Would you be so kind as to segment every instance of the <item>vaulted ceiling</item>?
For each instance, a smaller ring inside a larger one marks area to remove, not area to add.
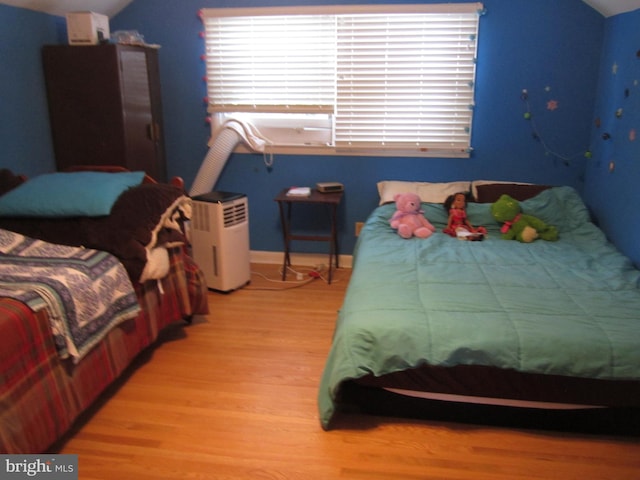
[[[91,11],[112,17],[134,0],[0,0],[0,4],[10,5],[48,13],[61,16],[68,12],[75,11]],[[640,0],[583,0],[606,17],[635,10],[640,8]]]
[[[624,13],[635,10],[640,8],[640,0],[582,0],[597,10],[606,17],[612,16],[620,13]]]
[[[66,12],[81,11],[90,11],[106,15],[112,17],[134,0],[0,0],[0,4],[4,4],[44,12],[55,15],[63,16]]]

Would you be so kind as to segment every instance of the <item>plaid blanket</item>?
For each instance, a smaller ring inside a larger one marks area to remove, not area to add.
[[[0,295],[18,300],[26,304],[35,312],[46,309],[55,343],[61,358],[72,357],[76,363],[116,325],[137,315],[140,310],[134,289],[124,267],[113,255],[101,251],[53,244],[24,236],[20,234],[0,229]]]
[[[170,324],[195,314],[207,314],[207,289],[202,273],[192,259],[183,253],[182,248],[171,248],[170,253],[170,273],[161,280],[162,289],[158,288],[158,282],[152,281],[134,285],[142,311],[136,318],[113,329],[78,364],[71,364],[70,359],[62,360],[55,347],[46,310],[34,313],[27,306],[13,299],[0,298],[0,453],[37,453],[45,451],[69,430],[77,417],[96,400],[99,395],[122,374],[136,356],[156,339],[162,330]]]

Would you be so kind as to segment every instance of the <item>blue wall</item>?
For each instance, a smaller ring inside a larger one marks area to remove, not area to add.
[[[272,198],[281,188],[292,185],[312,185],[317,181],[335,180],[344,183],[346,192],[341,214],[341,243],[343,252],[350,254],[355,241],[354,223],[365,219],[377,201],[375,182],[384,179],[439,181],[486,178],[573,185],[581,190],[584,170],[584,153],[589,147],[589,138],[604,27],[603,17],[579,0],[486,0],[487,14],[481,18],[475,119],[473,130],[474,157],[467,159],[393,158],[335,156],[315,157],[277,155],[272,169],[265,168],[261,155],[233,155],[215,188],[248,193],[251,221],[251,249],[277,251],[282,249],[276,206]],[[205,120],[204,64],[199,56],[205,51],[199,33],[203,28],[197,13],[201,7],[254,6],[273,4],[262,0],[215,1],[209,0],[137,0],[112,20],[112,29],[138,29],[148,42],[161,44],[161,65],[170,174],[182,175],[189,186],[205,156],[209,130]],[[576,155],[569,164],[546,153],[541,143],[533,138],[531,124],[522,118],[526,107],[520,97],[523,88],[529,91],[531,104],[541,136],[555,150],[564,155]],[[297,248],[324,251],[327,245],[305,244]],[[551,99],[559,101],[559,108],[552,112],[546,109],[546,102]],[[282,4],[299,4],[303,2],[278,2]],[[353,3],[390,3],[386,1]]]
[[[273,168],[266,168],[261,155],[233,154],[216,187],[222,190],[245,192],[249,195],[251,223],[251,246],[252,250],[281,251],[282,245],[277,209],[272,197],[282,188],[291,185],[312,185],[317,181],[335,180],[346,184],[345,200],[341,208],[341,244],[343,253],[351,253],[354,243],[354,222],[364,220],[377,203],[376,182],[385,179],[440,181],[487,178],[571,185],[583,191],[586,171],[596,160],[596,146],[592,144],[592,128],[606,25],[608,32],[616,27],[580,0],[485,0],[486,14],[481,18],[476,103],[473,132],[474,155],[468,159],[401,158],[336,156],[318,157],[277,155]],[[273,5],[265,0],[181,0],[137,0],[111,20],[111,30],[137,29],[143,34],[147,42],[161,44],[160,56],[169,175],[182,175],[190,186],[206,153],[210,130],[206,122],[204,64],[200,57],[205,49],[199,34],[203,28],[197,13],[203,7],[233,7]],[[8,110],[20,126],[6,126],[6,114],[0,129],[0,144],[5,152],[13,152],[11,160],[1,162],[27,174],[53,170],[51,143],[46,125],[46,108],[39,57],[39,44],[65,42],[58,32],[61,19],[10,7],[0,7],[0,28],[3,44],[21,45],[27,35],[29,50],[21,49],[17,66],[31,82],[27,93]],[[0,84],[3,99],[24,85],[24,78],[6,79],[3,74]],[[534,138],[532,122],[525,120],[523,114],[530,108],[542,142]],[[296,247],[324,253],[327,245],[310,243]],[[558,109],[551,111],[546,108],[549,100],[558,101]],[[529,107],[521,98],[522,89],[528,89]],[[588,149],[594,149],[594,157],[588,161],[583,154]],[[393,3],[388,0],[378,1],[366,0],[349,3]],[[278,2],[282,5],[303,4],[299,1]],[[0,66],[6,68],[3,54]],[[34,39],[33,30],[40,31]]]
[[[585,199],[599,224],[622,251],[630,257],[636,265],[640,265],[640,211],[638,207],[640,198],[638,186],[640,182],[640,31],[638,27],[640,20],[640,10],[607,19],[597,101],[592,129],[593,156],[586,167],[585,180]],[[608,140],[603,139],[604,134],[611,136]],[[613,162],[614,167],[612,172],[609,165]]]
[[[40,52],[42,45],[50,43],[58,43],[62,33],[66,34],[64,19],[24,9],[0,5],[0,167],[5,167],[24,174],[31,175],[53,170],[55,167]]]

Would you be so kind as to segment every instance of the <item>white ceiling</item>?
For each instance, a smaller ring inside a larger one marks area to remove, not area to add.
[[[67,12],[76,11],[91,11],[112,17],[134,0],[0,0],[0,4],[10,5],[62,16]],[[582,0],[607,17],[635,10],[640,8],[640,0]]]
[[[0,0],[0,4],[3,4],[44,12],[55,15],[64,16],[66,12],[81,11],[90,11],[106,15],[111,18],[134,0]]]
[[[638,9],[640,9],[640,0],[582,0],[607,17],[628,12]]]

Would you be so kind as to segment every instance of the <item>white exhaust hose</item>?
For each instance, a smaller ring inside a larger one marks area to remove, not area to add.
[[[207,193],[212,191],[217,181],[224,166],[235,147],[242,141],[250,148],[254,151],[264,153],[266,152],[266,147],[272,143],[269,140],[262,136],[258,130],[250,124],[233,119],[225,122],[220,129],[218,135],[210,140],[209,145],[209,150],[198,172],[189,193],[191,197]]]

